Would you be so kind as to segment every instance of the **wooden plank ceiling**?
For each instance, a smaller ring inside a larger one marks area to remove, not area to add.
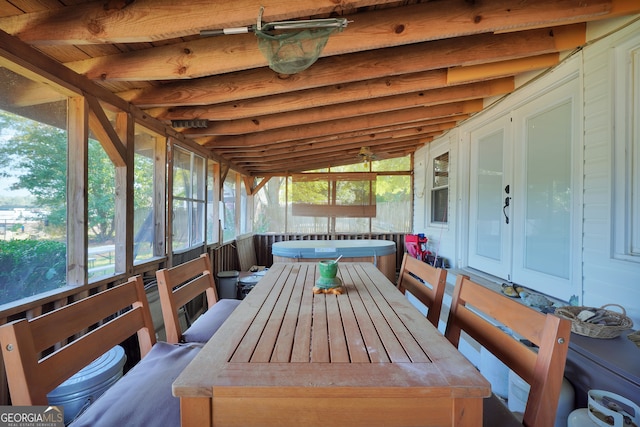
[[[176,128],[183,134],[212,151],[214,157],[247,176],[268,176],[360,162],[360,147],[368,147],[378,159],[405,156],[516,88],[522,81],[559,63],[563,56],[585,44],[587,22],[640,12],[638,0],[427,1],[351,0],[193,0],[186,2],[171,0],[0,0],[0,28],[170,125],[177,120],[206,120],[207,126]],[[331,36],[318,61],[300,73],[282,76],[271,70],[259,50],[254,33],[201,38],[201,30],[255,25],[260,7],[264,6],[263,22],[343,17],[350,21],[345,30]],[[25,87],[11,97],[20,107],[51,101],[56,95]]]

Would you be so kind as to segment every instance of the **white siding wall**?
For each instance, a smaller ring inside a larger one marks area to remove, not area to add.
[[[612,49],[633,36],[640,42],[640,21],[631,26],[585,48],[583,53],[584,109],[584,214],[583,241],[583,304],[593,306],[614,303],[624,306],[628,315],[634,319],[635,328],[640,328],[640,260],[635,261],[615,259],[612,255],[613,240],[612,223],[614,204],[623,202],[612,197],[614,186],[614,153],[617,145],[623,141],[615,141],[615,117],[614,110],[616,103],[621,101],[615,99],[615,63]]]
[[[455,254],[456,228],[455,224],[457,212],[457,206],[455,196],[457,192],[457,178],[456,174],[458,157],[457,152],[457,131],[454,130],[439,140],[427,145],[416,152],[414,158],[415,167],[414,184],[414,233],[424,233],[429,239],[428,246],[431,251],[446,259],[451,266],[455,265]],[[449,151],[449,191],[448,224],[431,224],[430,219],[431,214],[430,207],[431,187],[433,175],[433,158]]]
[[[584,104],[583,171],[583,223],[581,241],[582,251],[577,253],[582,259],[582,304],[596,306],[613,303],[623,305],[634,322],[636,328],[640,328],[640,261],[614,259],[613,252],[612,212],[616,201],[612,195],[614,188],[614,98],[614,65],[612,48],[633,36],[640,37],[640,20],[631,25],[586,47],[569,61],[557,68],[567,67],[578,68],[581,73]],[[464,267],[464,255],[460,266],[456,261],[456,257],[466,252],[465,223],[468,192],[463,181],[469,177],[464,170],[468,148],[459,137],[468,129],[499,115],[536,97],[536,93],[542,93],[550,84],[548,75],[515,92],[493,108],[468,121],[461,129],[456,129],[416,152],[414,233],[426,233],[434,245],[439,245],[441,255],[449,260],[453,267]],[[429,223],[429,201],[430,169],[434,153],[447,146],[450,151],[450,205],[449,226],[445,228],[431,227]],[[611,29],[600,24],[589,35],[594,38]],[[620,25],[621,21],[611,21],[616,25]],[[565,74],[553,72],[550,76]]]

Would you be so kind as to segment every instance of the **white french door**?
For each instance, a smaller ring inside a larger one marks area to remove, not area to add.
[[[575,215],[579,210],[579,169],[575,149],[579,131],[578,81],[574,79],[515,110],[508,116],[495,120],[470,133],[469,243],[468,256],[469,266],[496,276],[566,300],[575,292],[573,272],[580,265],[574,254],[580,229],[579,218]]]
[[[471,267],[508,280],[511,273],[511,228],[508,223],[511,216],[511,208],[510,204],[512,175],[511,164],[511,138],[506,137],[509,131],[508,118],[503,118],[494,121],[478,130],[471,132],[470,198],[469,209],[469,251],[468,260]]]

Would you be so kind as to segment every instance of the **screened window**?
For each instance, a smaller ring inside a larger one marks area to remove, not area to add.
[[[212,161],[208,161],[207,178],[207,244],[219,243],[219,213],[218,202],[220,199],[220,193],[219,186],[217,183],[219,179],[219,165]]]
[[[297,174],[292,176],[292,197],[293,207],[292,212],[294,216],[319,216],[357,218],[367,218],[376,216],[376,201],[375,197],[376,175],[372,173],[337,173],[321,174],[312,173],[310,174]]]
[[[254,215],[253,229],[257,232],[281,232],[320,234],[325,233],[366,233],[409,232],[412,227],[411,155],[405,157],[361,163],[314,171],[303,175],[305,182],[293,183],[293,178],[273,177],[254,197]],[[374,177],[374,181],[367,181],[364,189],[356,190],[352,181],[336,178],[342,176],[348,177],[350,174]],[[354,211],[364,212],[368,209],[375,212],[373,216],[348,215]],[[366,200],[372,204],[367,206],[359,205],[364,199],[365,189],[367,193]],[[338,196],[344,193],[344,199]],[[297,183],[302,185],[296,189]]]
[[[88,167],[90,172],[88,176],[88,191],[87,195],[88,209],[88,279],[93,280],[100,277],[113,275],[115,271],[115,242],[117,238],[115,202],[115,167],[100,143],[92,135],[88,143]]]
[[[61,95],[59,101],[30,107],[16,107],[11,103],[26,89],[51,91],[49,87],[31,81],[4,68],[0,69],[0,305],[16,301],[66,286],[67,228],[67,175],[68,137],[66,128],[67,118],[67,98]]]
[[[163,157],[158,156],[160,150],[164,144],[164,138],[145,129],[140,126],[136,126],[134,145],[134,180],[133,184],[134,196],[134,262],[138,263],[164,254],[155,252],[156,244],[156,224],[161,223],[156,216],[155,184],[163,182],[156,177],[157,162],[162,161],[161,167],[165,166]]]
[[[172,245],[174,252],[204,244],[205,204],[205,158],[178,147],[174,147],[173,170],[173,234]]]
[[[235,236],[241,234],[236,227],[236,215],[237,197],[236,193],[237,189],[236,182],[236,174],[230,170],[225,179],[223,186],[222,204],[223,218],[222,222],[223,228],[223,241],[229,241],[235,239]]]
[[[431,199],[431,223],[448,223],[448,204],[449,182],[449,153],[447,152],[436,157],[433,161],[433,168]]]

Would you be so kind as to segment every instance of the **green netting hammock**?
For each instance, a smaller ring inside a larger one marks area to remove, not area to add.
[[[282,74],[294,74],[305,70],[317,60],[331,35],[342,30],[347,24],[346,18],[307,21],[303,22],[287,22],[264,24],[261,29],[256,29],[255,33],[257,37],[259,49],[268,61],[271,69]],[[282,24],[286,24],[286,31],[274,32],[283,29]],[[299,23],[299,29],[294,25]],[[311,29],[307,26],[316,26]]]

